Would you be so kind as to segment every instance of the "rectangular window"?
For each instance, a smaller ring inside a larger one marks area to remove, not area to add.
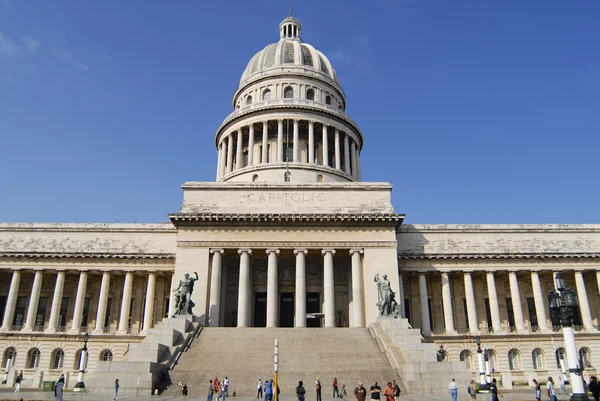
[[[509,324],[511,331],[514,331],[515,327],[514,311],[513,307],[512,300],[511,298],[506,298],[507,311]]]
[[[46,312],[48,304],[48,297],[40,297],[39,300],[38,307],[36,315],[35,326],[42,329],[45,321]]]
[[[89,315],[91,298],[85,298],[84,304],[83,313],[81,324],[81,329],[85,330],[86,329],[87,329],[89,319]]]
[[[487,319],[488,331],[491,332],[493,331],[493,327],[492,323],[491,312],[489,301],[489,297],[484,299],[485,303],[486,319]]]
[[[13,326],[21,327],[24,323],[24,320],[25,312],[28,301],[28,297],[18,297],[16,306],[15,313],[13,320]]]
[[[61,307],[59,317],[59,322],[58,324],[60,329],[64,330],[66,327],[67,319],[67,315],[69,304],[69,297],[63,297],[61,303]]]
[[[537,314],[535,304],[534,298],[527,298],[527,305],[529,314],[529,318],[530,324],[532,331],[537,331],[539,327],[538,324]]]
[[[408,298],[405,298],[404,301],[405,316],[410,324],[412,325],[412,322],[410,310],[410,302]]]

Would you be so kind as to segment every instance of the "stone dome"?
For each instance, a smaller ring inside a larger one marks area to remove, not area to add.
[[[254,80],[268,76],[291,72],[300,73],[319,78],[332,82],[339,86],[339,82],[335,70],[326,56],[312,46],[301,41],[300,34],[300,25],[297,19],[293,17],[287,17],[280,25],[280,40],[276,43],[267,46],[252,57],[240,79],[240,87]]]

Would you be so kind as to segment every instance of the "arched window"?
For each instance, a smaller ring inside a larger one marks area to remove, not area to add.
[[[27,360],[27,364],[26,366],[31,369],[40,367],[39,366],[39,362],[41,354],[39,349],[37,348],[33,348],[29,350]]]
[[[284,89],[284,98],[293,98],[293,88],[290,86],[289,86]]]
[[[465,367],[469,370],[471,369],[472,361],[472,353],[468,350],[462,350],[459,356],[460,361],[465,363]]]
[[[496,370],[497,362],[497,355],[495,350],[488,349],[488,358],[490,365],[490,369],[492,370]]]
[[[8,347],[4,352],[2,363],[2,368],[3,368],[7,366],[7,361],[10,360],[9,368],[15,365],[15,362],[17,354],[16,349],[13,347]]]
[[[271,100],[272,93],[271,92],[269,89],[266,89],[263,93],[262,97],[263,101]]]
[[[109,350],[103,350],[100,354],[100,361],[112,361],[113,359],[113,355],[111,351]]]
[[[313,89],[308,89],[306,93],[306,99],[309,100],[314,101],[315,95],[315,93]]]
[[[252,96],[248,96],[246,99],[246,105],[248,105],[252,104],[253,99]]]
[[[533,365],[534,369],[543,369],[544,367],[543,351],[539,348],[537,348],[532,351],[532,355]]]
[[[590,349],[586,347],[582,347],[579,351],[579,360],[580,366],[586,368],[590,368],[592,367],[591,360],[591,353]]]
[[[512,370],[519,370],[521,366],[520,361],[520,354],[518,350],[516,349],[512,349],[508,351],[509,369]]]
[[[55,349],[52,354],[51,363],[50,369],[62,369],[64,364],[64,351],[61,349]]]
[[[331,96],[327,95],[329,96],[326,96],[325,102],[327,105],[331,105],[332,104],[332,100]]]
[[[557,368],[562,370],[562,369],[563,364],[566,368],[566,353],[565,349],[561,347],[556,350],[555,353]]]

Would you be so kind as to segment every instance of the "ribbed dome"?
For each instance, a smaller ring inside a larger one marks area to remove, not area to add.
[[[282,33],[280,40],[276,43],[267,46],[253,57],[248,64],[240,80],[240,86],[252,80],[273,74],[288,72],[291,68],[296,69],[299,67],[302,71],[293,71],[304,73],[311,76],[316,76],[328,81],[332,81],[339,85],[337,76],[330,62],[325,55],[310,45],[301,42],[299,36],[294,34],[288,35]],[[292,17],[288,17],[282,22],[281,26],[291,23],[299,24],[296,19]]]

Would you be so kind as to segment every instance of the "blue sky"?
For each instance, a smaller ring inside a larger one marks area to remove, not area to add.
[[[349,0],[345,1],[294,1],[294,14],[303,23],[303,39],[328,55],[339,75],[348,100],[347,111],[366,135],[361,162],[364,181],[389,181],[394,185],[393,200],[397,212],[407,214],[407,223],[600,223],[600,23],[600,1],[488,1]],[[217,155],[213,144],[214,133],[231,109],[232,94],[248,61],[259,50],[278,39],[278,23],[289,13],[287,1],[145,1],[139,0],[65,1],[0,0],[0,221],[81,222],[167,222],[167,213],[178,211],[182,199],[181,184],[186,181],[214,181]]]

